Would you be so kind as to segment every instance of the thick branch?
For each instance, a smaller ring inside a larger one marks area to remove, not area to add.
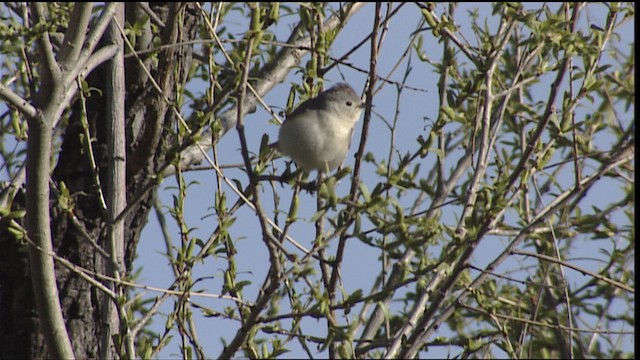
[[[29,245],[29,263],[38,315],[49,353],[51,357],[69,359],[74,358],[73,352],[63,316],[57,288],[54,264],[52,257],[47,254],[52,251],[49,205],[49,178],[52,130],[47,121],[41,116],[29,119],[29,137],[27,149],[27,177],[26,226],[29,238],[38,246]],[[40,251],[38,247],[45,250]]]
[[[34,107],[27,101],[19,95],[14,92],[8,87],[1,83],[0,84],[0,99],[4,100],[12,106],[16,108],[28,117],[35,117],[37,113],[36,107]]]
[[[108,66],[108,78],[106,84],[107,113],[105,121],[109,124],[106,128],[108,161],[106,190],[108,218],[108,230],[107,251],[110,256],[110,260],[107,264],[107,275],[116,279],[120,279],[120,271],[124,264],[124,223],[112,221],[126,206],[126,184],[125,117],[124,49],[122,36],[115,22],[124,22],[124,4],[120,3],[117,7],[116,13],[108,29],[106,39],[117,47],[117,51]],[[113,334],[118,333],[120,326],[119,318],[114,310],[116,305],[111,298],[104,296],[103,327],[100,353],[102,358],[109,358],[114,356],[111,346]],[[116,293],[115,284],[107,284]],[[130,357],[135,357],[135,352],[126,354]]]
[[[49,209],[50,191],[49,187],[52,132],[55,116],[59,105],[58,100],[62,93],[62,71],[56,62],[48,32],[38,38],[39,55],[43,60],[40,67],[43,82],[33,100],[39,113],[34,117],[28,118],[29,136],[27,148],[26,192],[26,226],[28,235],[34,244],[29,246],[29,263],[38,315],[50,357],[70,359],[75,357],[62,313],[56,280],[56,274],[53,259],[47,254],[52,252],[51,224]],[[44,21],[43,17],[44,9],[42,3],[33,3],[32,7],[36,22]]]
[[[68,70],[75,64],[82,49],[82,46],[85,39],[86,29],[90,21],[93,4],[88,2],[77,2],[74,6],[72,15],[70,19],[69,26],[67,30],[61,47],[58,56],[59,62],[63,69]]]

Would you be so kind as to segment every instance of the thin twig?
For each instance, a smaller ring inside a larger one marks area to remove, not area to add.
[[[520,255],[533,257],[557,264],[564,266],[599,280],[605,282],[630,293],[635,293],[635,288],[632,287],[607,277],[570,263],[547,255],[514,249],[509,253]]]

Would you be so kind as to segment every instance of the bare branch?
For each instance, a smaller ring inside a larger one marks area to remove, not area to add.
[[[106,219],[109,224],[107,228],[107,251],[110,256],[110,260],[107,264],[106,269],[107,275],[119,280],[125,263],[124,255],[125,251],[124,224],[120,222],[114,222],[115,217],[126,207],[126,192],[125,105],[124,52],[123,36],[115,22],[124,22],[124,3],[118,3],[115,13],[106,33],[106,39],[118,48],[116,52],[109,63],[105,93],[107,113],[104,120],[108,123],[106,132],[108,157],[107,166],[107,181],[106,188],[107,214]],[[105,297],[103,301],[104,310],[102,314],[104,327],[101,339],[101,358],[113,357],[112,339],[114,334],[120,333],[120,319],[115,309],[121,310],[112,299]],[[125,346],[127,356],[132,358],[136,356],[131,335],[126,328],[120,337],[127,346]],[[124,296],[124,290],[120,287],[116,288],[115,284],[107,284],[112,290],[120,296]]]
[[[102,37],[115,13],[118,4],[110,1],[104,8],[93,27],[87,36],[86,41],[78,57],[78,63],[82,63],[93,54],[98,42]]]
[[[47,254],[52,252],[51,225],[49,208],[50,190],[49,185],[52,133],[58,107],[57,101],[62,93],[61,69],[56,62],[48,32],[44,32],[38,39],[38,49],[43,60],[41,64],[42,82],[34,99],[39,110],[36,116],[28,118],[29,134],[27,147],[26,186],[26,228],[29,236],[35,245],[29,244],[29,260],[37,310],[47,347],[54,358],[74,358],[74,353],[66,328],[58,293],[53,259]],[[36,22],[45,21],[43,3],[31,3]]]
[[[14,107],[20,111],[28,117],[35,117],[37,113],[37,109],[27,101],[13,91],[13,90],[1,83],[0,84],[0,99],[6,100],[8,104]]]
[[[601,281],[608,283],[616,287],[631,293],[635,293],[635,289],[632,287],[596,273],[575,265],[543,254],[535,253],[514,249],[510,252],[514,254],[533,257],[537,258],[564,266],[572,269],[579,272],[590,276]]]
[[[61,69],[57,62],[51,42],[50,36],[48,32],[44,32],[38,39],[37,43],[39,52],[43,60],[41,66],[43,81],[41,88],[50,89],[55,85],[59,85],[58,80],[62,73]],[[44,13],[45,12],[44,3],[35,2],[37,3],[31,3],[32,11],[34,15],[34,21],[37,23],[46,21]]]
[[[60,64],[64,70],[69,70],[72,66],[76,65],[79,54],[82,49],[86,34],[86,30],[90,20],[93,7],[93,4],[89,2],[78,2],[74,4],[73,11],[58,56]]]

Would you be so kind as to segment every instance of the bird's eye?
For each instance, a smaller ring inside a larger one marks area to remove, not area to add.
[[[352,106],[352,102],[351,101],[347,101],[346,104],[348,106]]]

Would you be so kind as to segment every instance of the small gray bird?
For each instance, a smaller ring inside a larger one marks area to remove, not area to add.
[[[340,166],[345,160],[351,141],[354,128],[360,117],[364,103],[351,87],[345,83],[340,83],[321,93],[316,97],[303,102],[290,114],[286,118],[279,131],[279,151],[289,157],[300,167],[308,172],[315,170],[326,173]]]

